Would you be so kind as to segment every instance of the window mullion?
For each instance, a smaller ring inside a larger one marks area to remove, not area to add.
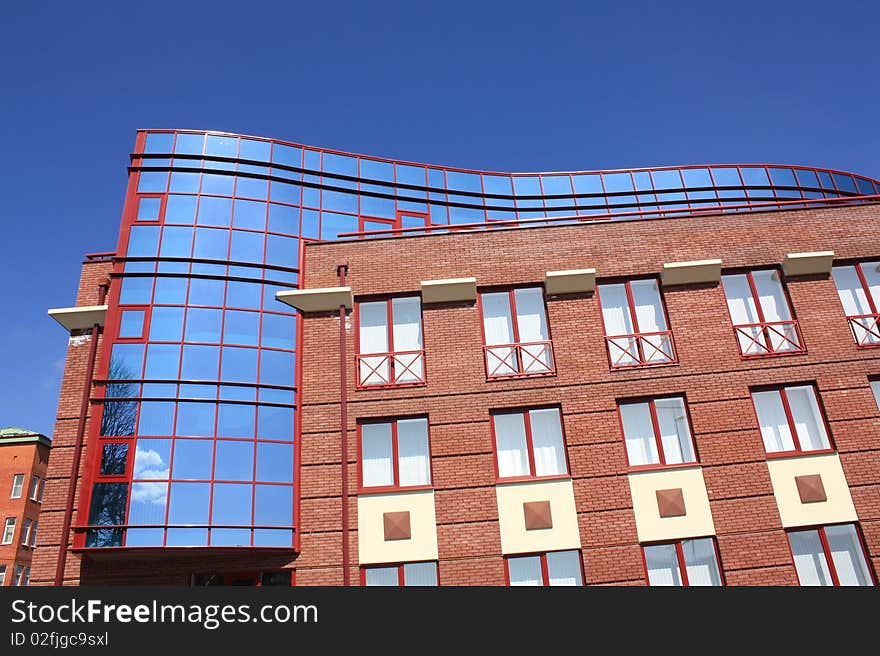
[[[679,565],[680,574],[683,586],[689,587],[689,582],[687,574],[686,562],[684,556],[682,542],[679,541],[675,543],[676,552]]]
[[[656,411],[655,400],[651,399],[648,403],[654,436],[660,464],[666,464],[665,455],[663,447],[659,422]]]
[[[405,577],[404,564],[400,564],[398,567],[398,583],[399,587],[405,587]]]
[[[789,426],[795,448],[799,452],[802,450],[798,436],[795,422],[787,396],[787,389],[784,387],[779,390],[779,392]]]
[[[395,420],[391,422],[392,448],[392,460],[391,464],[392,468],[392,482],[395,487],[399,487],[400,485],[399,469],[398,464],[399,453],[398,448],[398,442],[397,421]]]
[[[540,555],[541,570],[542,574],[543,586],[548,587],[550,583],[549,578],[549,570],[547,562],[547,555],[548,554],[544,553]]]
[[[765,324],[766,321],[757,288],[754,282],[753,274],[750,270],[746,275],[752,297],[755,304],[758,321],[762,324],[760,329],[765,348],[768,354],[773,352],[772,344]]]
[[[877,306],[873,297],[869,286],[865,277],[864,276],[861,263],[856,263],[854,267],[865,294],[866,299],[873,315],[878,313]]]
[[[531,476],[536,476],[536,469],[533,443],[530,419],[530,411],[525,411],[522,413],[523,417],[528,458]]]
[[[389,299],[386,301],[387,305],[387,335],[389,356],[387,355],[389,362],[389,383],[395,384],[396,380],[396,377],[394,365],[394,342],[393,335],[394,321],[392,308],[393,306],[393,299]]]
[[[833,560],[830,547],[828,543],[825,531],[825,527],[820,527],[817,532],[818,532],[822,546],[829,571],[831,575],[834,586],[840,587],[840,583]]]
[[[633,338],[635,342],[638,355],[638,360],[640,364],[645,364],[646,360],[641,338],[639,336],[641,331],[638,322],[637,313],[631,286],[631,281],[625,282],[625,290],[631,323],[633,327],[633,331],[636,336]]]

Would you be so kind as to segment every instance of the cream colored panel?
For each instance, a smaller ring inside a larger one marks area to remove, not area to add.
[[[705,283],[718,283],[720,280],[722,260],[718,259],[706,260],[683,262],[664,263],[661,272],[661,281],[664,286]]]
[[[701,468],[697,466],[680,469],[638,472],[629,474],[629,481],[636,521],[637,531],[640,542],[662,541],[713,535],[715,530]],[[686,510],[685,516],[661,518],[659,513],[656,491],[681,488]]]
[[[545,283],[545,288],[547,295],[593,292],[595,289],[596,271],[593,267],[589,269],[546,272]]]
[[[350,309],[353,305],[353,299],[351,287],[339,287],[335,288],[326,288],[291,290],[276,292],[276,299],[279,301],[305,312],[327,312],[337,310],[342,305]]]
[[[88,329],[97,324],[103,327],[108,306],[106,305],[98,306],[81,306],[77,307],[49,309],[47,314],[54,319],[69,331],[82,330]]]
[[[575,549],[581,546],[572,482],[567,480],[559,480],[500,484],[496,486],[502,553],[509,554]],[[549,501],[553,527],[548,529],[526,530],[523,503],[534,501]]]
[[[783,260],[782,265],[783,270],[786,276],[810,275],[823,274],[830,274],[832,267],[834,255],[834,251],[823,251],[821,252],[795,253],[788,253]]]
[[[431,489],[420,491],[383,493],[379,494],[362,494],[358,496],[358,543],[360,564],[390,563],[431,560],[437,560],[438,554],[434,493]],[[400,512],[407,510],[410,514],[411,537],[409,539],[385,541],[383,515],[387,512]]]
[[[769,459],[767,463],[783,527],[792,527],[852,521],[858,520],[848,486],[838,455],[834,453]],[[820,474],[827,499],[823,502],[802,504],[794,477],[812,474]]]
[[[437,303],[471,301],[475,301],[477,294],[475,277],[465,278],[421,281],[420,285],[423,303]]]

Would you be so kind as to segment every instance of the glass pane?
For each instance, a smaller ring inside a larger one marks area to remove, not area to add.
[[[512,344],[514,340],[509,294],[505,292],[489,293],[481,294],[481,299],[485,340],[486,345]]]
[[[89,517],[88,521],[89,525],[121,525],[125,523],[125,516],[128,488],[128,483],[95,483],[92,489]]]
[[[283,315],[271,314],[266,313],[262,315],[262,345],[264,346],[288,349],[294,349],[296,338],[296,317]]]
[[[197,200],[196,196],[182,195],[169,195],[166,202],[165,221],[166,224],[187,224],[192,225],[195,221],[196,208]]]
[[[813,530],[789,532],[789,540],[794,559],[800,586],[831,586],[833,583],[818,531]]]
[[[581,559],[579,551],[571,550],[573,551],[551,552],[546,554],[549,583],[550,586],[579,586],[583,585],[581,570]]]
[[[156,482],[132,483],[131,499],[129,511],[128,523],[134,525],[144,524],[149,525],[165,524],[166,507],[168,492],[168,484]],[[127,545],[131,541],[127,539]]]
[[[169,515],[168,520],[169,524],[207,524],[209,519],[209,507],[210,483],[172,483],[169,504]]]
[[[211,524],[218,525],[239,525],[246,526],[251,524],[252,486],[240,484],[214,484],[213,494]]]
[[[164,380],[177,379],[180,360],[181,347],[179,345],[167,344],[150,344],[147,349],[147,354],[144,375],[145,379]]]
[[[419,298],[413,297],[392,299],[393,333],[394,351],[420,350],[422,346],[421,323],[421,310]],[[364,304],[368,305],[383,305],[381,304]]]
[[[294,453],[292,444],[283,444],[267,442],[258,442],[256,446],[256,480],[266,482],[293,482]]]
[[[830,448],[824,421],[819,408],[814,389],[812,386],[785,387],[785,391],[791,411],[801,450],[817,450]]]
[[[294,412],[293,408],[270,406],[258,406],[258,426],[257,435],[258,439],[266,439],[282,441],[293,441]]]
[[[625,285],[621,284],[600,285],[599,290],[604,328],[607,336],[632,334],[634,331],[626,294]]]
[[[740,325],[759,323],[756,306],[746,274],[722,275],[722,282],[732,321],[735,326]]]
[[[640,280],[631,282],[631,288],[636,311],[636,319],[638,326],[638,331],[642,333],[668,330],[660,297],[658,284],[656,280]]]
[[[255,525],[274,526],[290,526],[293,521],[293,505],[292,486],[286,485],[255,485],[255,506],[254,519]],[[284,539],[285,534],[278,536]],[[289,544],[289,537],[286,543]]]
[[[409,587],[418,586],[438,586],[437,575],[437,564],[432,561],[427,563],[408,563],[403,566],[404,572],[404,585]]]
[[[183,355],[181,369],[181,379],[188,380],[195,380],[216,381],[218,376],[219,356],[219,347],[211,346],[197,346],[189,345],[183,347]]]
[[[510,586],[543,586],[540,556],[529,556],[527,557],[512,557],[507,559]]]
[[[546,314],[543,296],[543,290],[539,288],[531,288],[529,289],[518,289],[514,292],[517,314],[517,325],[519,333],[520,342],[530,342],[545,341],[549,339],[546,318]]]
[[[398,567],[377,567],[365,568],[364,573],[365,586],[385,586],[390,587],[399,585],[399,576]]]
[[[100,469],[100,475],[124,475],[126,471],[127,456],[129,445],[126,443],[106,443],[103,445]]]
[[[394,481],[393,469],[392,436],[391,423],[377,423],[373,424],[361,424],[362,483],[364,487],[393,485]]]
[[[620,410],[627,454],[630,466],[635,466],[660,463],[650,412],[649,403],[631,403],[619,405]]]
[[[214,480],[238,480],[249,481],[253,479],[253,468],[254,444],[250,442],[223,440],[218,440],[216,448]]]
[[[689,586],[720,586],[721,582],[713,540],[710,538],[682,541],[682,547]]]
[[[763,270],[753,272],[753,278],[765,320],[769,322],[790,320],[791,316],[778,271],[772,270]]]
[[[175,433],[180,436],[209,437],[214,436],[214,415],[216,404],[210,403],[186,402],[179,404]]]
[[[136,401],[117,401],[113,402],[105,402],[103,405],[100,432],[101,436],[129,436],[134,434],[135,422],[138,405]]]
[[[880,408],[880,381],[871,381],[871,385],[874,396],[879,410]]]
[[[826,537],[839,584],[843,586],[872,586],[872,581],[859,538],[853,525],[830,526],[825,528]]]
[[[262,350],[260,353],[260,382],[264,384],[271,385],[293,386],[295,382],[295,354],[287,352],[268,350]]]
[[[523,413],[513,413],[511,414],[499,414],[493,415],[493,422],[495,435],[498,469],[499,478],[518,476],[528,476],[530,471]]]
[[[430,484],[430,458],[428,440],[428,423],[426,418],[401,420],[397,422],[399,477],[400,486],[426,485]]]
[[[171,443],[171,439],[138,439],[136,445],[133,479],[150,480],[169,480]]]
[[[756,410],[765,448],[768,453],[794,450],[794,444],[779,391],[755,392],[751,394]]]
[[[136,379],[141,375],[144,347],[142,344],[116,344],[112,346],[111,358],[108,373],[108,379],[123,380]]]
[[[643,547],[648,571],[648,581],[650,586],[681,586],[682,582],[675,545],[666,544],[664,545],[652,545]]]
[[[692,441],[688,423],[684,401],[681,397],[655,400],[655,406],[660,432],[662,446],[666,464],[673,464],[691,462],[695,460]]]
[[[863,315],[872,313],[865,289],[862,285],[854,266],[846,266],[842,267],[833,267],[832,274],[844,311],[847,316]]]
[[[530,410],[529,415],[535,463],[535,476],[541,476],[567,474],[566,458],[560,417],[557,409]]]
[[[207,440],[193,440],[177,439],[174,443],[172,478],[179,479],[205,480],[211,478],[211,474],[213,454],[213,441]]]

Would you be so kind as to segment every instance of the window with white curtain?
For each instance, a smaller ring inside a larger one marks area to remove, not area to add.
[[[377,567],[362,567],[363,576],[362,581],[363,585],[368,587],[377,586],[393,587],[402,586],[409,587],[438,586],[437,567],[437,562],[417,562]]]
[[[645,545],[643,549],[649,585],[654,586],[718,586],[722,585],[714,539],[706,537],[663,544]]]
[[[856,343],[861,346],[871,346],[880,345],[880,324],[878,324],[880,301],[880,261],[874,261],[845,266],[835,266],[832,270],[832,274],[844,312],[848,319]]]
[[[856,527],[852,524],[822,526],[815,529],[789,531],[788,536],[800,586],[870,586],[874,584]]]
[[[0,540],[0,544],[10,544],[13,542],[15,530],[16,522],[17,521],[15,517],[6,518],[2,538],[2,540]]]
[[[871,381],[871,386],[874,396],[874,397],[879,409],[880,407],[880,380]]]
[[[613,284],[598,285],[598,294],[608,350],[612,368],[651,364],[669,363],[675,361],[675,353],[657,279],[646,279]]]
[[[374,487],[406,487],[430,485],[431,481],[427,417],[419,417],[377,422],[363,422],[358,425],[360,440],[361,464],[361,486],[365,488]]]
[[[675,396],[620,403],[619,407],[628,462],[631,467],[651,465],[664,465],[697,462],[684,397]]]
[[[751,392],[765,448],[767,453],[791,452],[801,452],[830,449],[830,443],[823,414],[819,406],[815,388],[811,385],[795,385],[775,389]]]
[[[0,565],[0,587],[4,586],[5,584],[6,577],[7,565],[3,564],[4,565]]]
[[[402,297],[385,300],[358,303],[358,343],[357,350],[358,358],[359,386],[408,384],[424,382],[424,361],[420,299],[416,297]]]
[[[762,355],[802,351],[802,347],[798,329],[785,293],[779,271],[774,269],[727,275],[722,276],[722,284],[741,353],[745,356]]]
[[[31,484],[29,492],[29,498],[34,501],[38,500],[39,489],[41,480],[38,476],[34,475],[32,478]]]
[[[14,586],[20,586],[22,585],[24,570],[24,566],[16,564],[14,570],[14,576],[12,584]]]
[[[29,542],[31,528],[33,523],[31,519],[26,518],[24,521],[21,534],[21,544],[27,546]]]
[[[581,559],[581,554],[577,549],[522,556],[510,556],[505,559],[509,586],[583,586],[583,581]]]
[[[552,372],[554,367],[543,290],[540,286],[497,292],[480,293],[487,373],[489,377],[544,374]]]
[[[500,411],[492,414],[493,429],[495,436],[497,470],[499,479],[515,477],[540,477],[568,474],[567,461],[559,408],[540,408],[528,410],[509,412]]]
[[[10,498],[15,499],[22,497],[22,492],[24,480],[24,474],[15,474],[13,477],[13,482],[12,487],[11,494]]]

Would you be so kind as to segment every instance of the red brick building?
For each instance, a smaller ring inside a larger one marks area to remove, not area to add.
[[[0,520],[2,524],[0,536],[0,585],[13,586],[28,586],[32,559],[37,542],[41,506],[43,502],[45,479],[50,443],[46,437],[23,429],[10,427],[0,429],[0,500]]]
[[[875,585],[880,561],[880,249],[877,181],[837,171],[777,166],[724,166],[545,174],[492,174],[384,160],[235,135],[181,131],[138,132],[117,249],[86,258],[76,306],[50,312],[71,333],[32,584],[509,585]]]

